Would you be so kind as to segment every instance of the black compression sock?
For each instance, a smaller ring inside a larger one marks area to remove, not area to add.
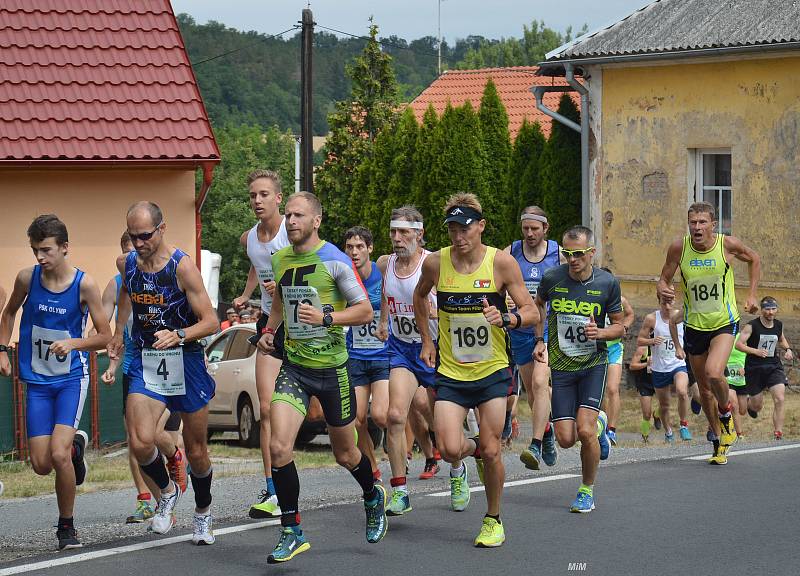
[[[292,461],[287,464],[278,468],[272,467],[272,477],[281,511],[281,526],[295,526],[299,524],[298,502],[299,500],[299,479],[294,461]]]
[[[164,461],[162,454],[156,449],[156,455],[150,463],[143,465],[139,465],[142,472],[152,479],[155,484],[163,491],[170,485],[170,479]]]
[[[361,460],[357,466],[350,470],[350,472],[362,488],[363,494],[365,500],[373,500],[375,496],[374,477],[373,477],[370,463],[367,457],[362,452],[362,456]]]
[[[201,510],[208,508],[212,502],[211,487],[213,472],[213,468],[210,468],[204,475],[196,475],[193,470],[190,475],[193,489],[195,496],[195,503],[197,508]]]

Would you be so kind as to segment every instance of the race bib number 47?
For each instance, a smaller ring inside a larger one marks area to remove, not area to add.
[[[570,357],[576,357],[585,356],[596,352],[597,348],[596,341],[590,340],[586,334],[585,329],[589,321],[589,317],[580,315],[566,314],[558,314],[557,319],[558,342],[561,352]]]
[[[165,350],[142,349],[143,378],[145,383],[145,388],[164,396],[186,395],[185,387],[183,349],[179,347]]]
[[[309,286],[282,286],[282,293],[286,331],[290,339],[303,339],[322,338],[327,336],[327,329],[322,326],[315,326],[299,321],[299,308],[301,304],[307,304],[322,311],[322,305],[316,288]]]
[[[778,335],[765,335],[761,334],[759,339],[758,348],[763,349],[767,351],[767,357],[771,358],[775,356],[775,352],[778,341]]]

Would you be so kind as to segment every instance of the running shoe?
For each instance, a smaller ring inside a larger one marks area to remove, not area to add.
[[[281,531],[281,535],[278,543],[271,554],[268,556],[267,561],[270,564],[285,562],[290,560],[299,554],[310,549],[310,545],[305,538],[303,533],[299,526],[293,527],[283,527]]]
[[[570,512],[577,513],[588,513],[595,509],[593,495],[587,492],[579,490],[578,494],[570,507]]]
[[[210,513],[200,514],[195,512],[193,519],[193,526],[192,543],[196,545],[210,545],[214,543],[215,539],[212,528],[212,517]]]
[[[409,495],[406,491],[398,490],[394,490],[386,510],[386,514],[389,516],[400,516],[408,512],[412,511]]]
[[[752,418],[755,419],[758,417],[758,412],[755,411],[748,407],[747,410],[748,415]]]
[[[439,472],[440,468],[436,460],[429,460],[431,461],[426,461],[423,472],[419,476],[419,480],[430,480]]]
[[[453,511],[464,511],[467,507],[470,501],[471,495],[468,482],[467,466],[462,463],[463,471],[461,475],[454,477],[450,475],[451,507]]]
[[[713,455],[709,458],[708,463],[712,465],[727,465],[727,454],[729,446],[718,445],[720,446],[715,449]]]
[[[714,434],[711,428],[709,427],[706,434],[707,441],[712,442],[714,442]]]
[[[679,432],[681,440],[686,441],[691,441],[692,439],[692,435],[687,426],[681,426],[679,430]]]
[[[549,428],[546,429],[542,440],[542,459],[547,466],[554,466],[558,458],[558,452],[553,424],[550,424]]]
[[[656,430],[660,430],[662,425],[662,422],[660,418],[660,407],[657,405],[653,410],[653,424]]]
[[[774,431],[774,440],[779,441],[783,440],[783,436],[782,431]]]
[[[541,449],[536,444],[532,444],[520,453],[520,460],[525,466],[527,468],[531,470],[539,470],[542,459]]]
[[[137,500],[136,512],[126,518],[126,524],[141,523],[153,517],[154,513],[149,501],[141,500]]]
[[[56,535],[58,540],[58,550],[81,548],[82,546],[81,542],[79,541],[77,532],[74,526],[65,526],[57,526],[57,531]]]
[[[702,405],[693,398],[690,400],[691,410],[695,415],[699,415],[702,410]]]
[[[249,510],[249,517],[255,519],[280,517],[281,512],[276,495],[268,493],[266,490],[262,490],[258,502],[252,505]]]
[[[730,446],[736,443],[737,437],[734,427],[734,423],[732,415],[725,417],[719,416],[721,430],[720,437],[720,441],[721,445]]]
[[[611,444],[611,446],[617,446],[617,442],[616,431],[608,430],[607,431],[607,436]]]
[[[154,516],[152,517],[151,524],[152,531],[158,534],[165,534],[169,532],[176,522],[175,512],[174,511],[179,500],[181,493],[177,483],[173,482],[175,490],[170,494],[161,494]]]
[[[171,458],[167,458],[167,469],[170,477],[179,487],[182,493],[185,493],[188,485],[188,477],[186,469],[186,459],[182,451],[176,447],[176,452]]]
[[[73,440],[72,462],[75,472],[76,486],[80,486],[84,483],[88,470],[88,464],[85,458],[85,453],[88,442],[88,436],[86,432],[82,430],[77,430]]]
[[[609,456],[611,446],[607,434],[607,416],[605,412],[601,410],[598,414],[597,420],[600,425],[600,429],[598,431],[598,438],[600,446],[600,460],[606,460]]]
[[[486,515],[483,519],[480,531],[474,542],[475,546],[484,548],[497,547],[501,546],[505,540],[504,527],[499,521]]]
[[[643,442],[643,443],[647,444],[649,440],[649,434],[643,434],[641,435]]]
[[[366,517],[366,538],[369,543],[376,543],[383,539],[388,529],[387,512],[386,506],[388,498],[386,490],[383,486],[379,484],[374,485],[378,497],[374,501],[368,502],[364,502]]]
[[[674,432],[671,430],[666,433],[665,434],[665,443],[670,444],[674,443]]]

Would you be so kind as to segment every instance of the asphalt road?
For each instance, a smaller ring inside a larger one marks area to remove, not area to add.
[[[284,565],[266,565],[266,557],[278,538],[277,526],[227,520],[216,524],[217,544],[199,549],[188,543],[185,529],[160,539],[149,535],[123,536],[67,554],[51,552],[0,564],[0,576],[15,573],[94,576],[113,574],[337,574],[371,573],[404,576],[417,569],[441,575],[490,574],[564,574],[609,575],[694,574],[727,576],[797,574],[800,557],[797,535],[796,485],[800,484],[800,444],[742,446],[731,453],[728,467],[711,467],[702,459],[686,459],[706,453],[702,445],[660,452],[660,457],[626,453],[626,449],[612,451],[612,461],[602,466],[595,489],[597,510],[584,516],[566,511],[579,482],[573,454],[566,453],[561,467],[537,474],[512,472],[514,485],[506,487],[502,515],[508,541],[499,549],[476,549],[471,546],[485,510],[485,498],[478,487],[468,510],[460,514],[449,511],[449,498],[418,490],[413,496],[414,511],[400,518],[391,518],[388,533],[383,542],[372,545],[365,542],[363,507],[351,497],[349,502],[333,503],[340,493],[325,489],[348,479],[337,471],[316,471],[305,474],[305,493],[319,490],[327,506],[305,510],[303,524],[312,549]],[[447,493],[444,478],[437,484],[413,483]],[[190,496],[182,504],[190,506]]]

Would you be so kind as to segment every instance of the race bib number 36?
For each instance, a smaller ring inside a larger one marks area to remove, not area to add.
[[[179,347],[165,350],[143,349],[142,354],[143,376],[145,388],[164,396],[186,395],[185,387],[183,353],[183,349]]]
[[[690,302],[690,309],[695,312],[702,313],[710,313],[719,310],[722,297],[721,279],[716,276],[709,276],[692,279],[687,284],[688,295]]]
[[[69,332],[65,331],[49,329],[33,325],[31,331],[31,368],[33,372],[45,376],[60,376],[69,374],[70,370],[70,355],[57,355],[51,352],[50,347],[53,342],[71,338]]]
[[[596,352],[597,348],[596,341],[589,339],[586,334],[585,328],[589,321],[589,317],[580,315],[564,314],[558,314],[557,319],[558,342],[561,352],[570,357],[576,357],[585,356]]]
[[[352,327],[353,349],[383,349],[384,343],[376,337],[377,326],[380,318],[380,311],[374,311],[373,319],[370,323],[358,326]]]
[[[490,335],[490,325],[482,314],[480,315],[454,315],[450,317],[451,347],[454,359],[461,363],[473,363],[487,360],[491,358]]]
[[[301,304],[308,304],[321,311],[322,305],[316,288],[309,286],[282,286],[282,293],[286,331],[289,338],[298,340],[303,339],[322,338],[327,336],[327,329],[322,326],[314,326],[301,322],[299,318],[299,308]]]

